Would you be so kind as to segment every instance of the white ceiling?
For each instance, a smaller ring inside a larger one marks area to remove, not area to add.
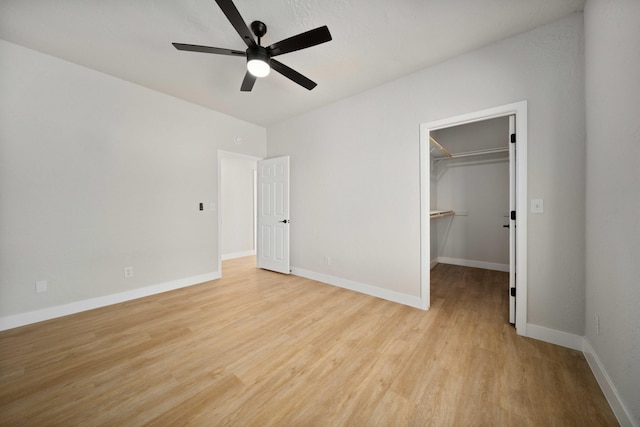
[[[275,72],[257,81],[252,92],[244,93],[239,90],[245,71],[245,58],[179,51],[170,44],[176,42],[245,50],[245,46],[214,0],[0,0],[0,38],[263,126],[271,124],[341,99],[490,43],[537,27],[583,9],[583,0],[233,0],[246,22],[262,20],[269,29],[261,43],[265,45],[326,24],[334,37],[331,42],[280,56],[279,60],[318,83],[315,89],[308,91]]]

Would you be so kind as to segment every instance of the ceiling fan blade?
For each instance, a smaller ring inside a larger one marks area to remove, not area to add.
[[[231,0],[216,0],[216,2],[243,40],[248,47],[255,47],[256,43],[252,33],[248,27],[234,4]]]
[[[256,80],[256,77],[253,75],[248,71],[247,71],[243,80],[241,87],[241,91],[243,91],[247,92],[251,91],[253,87]]]
[[[227,55],[236,56],[246,56],[246,52],[236,50],[205,46],[187,44],[177,43],[171,43],[176,49],[184,51],[189,51],[207,53]]]
[[[271,57],[299,50],[327,42],[332,40],[332,37],[327,26],[323,26],[291,37],[275,43],[266,48]]]
[[[318,85],[314,82],[296,71],[276,60],[271,59],[271,68],[298,84],[309,90],[311,90]]]

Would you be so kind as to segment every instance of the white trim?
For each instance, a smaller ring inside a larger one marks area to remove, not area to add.
[[[515,104],[516,116],[516,179],[517,183],[516,196],[517,225],[516,232],[516,272],[517,276],[516,313],[516,332],[521,335],[527,335],[527,303],[528,283],[527,262],[528,258],[527,249],[527,238],[528,228],[527,223],[528,201],[528,171],[527,167],[528,145],[527,101]]]
[[[222,177],[221,168],[222,158],[224,154],[227,154],[227,152],[218,149],[217,156],[217,209],[216,213],[217,225],[217,269],[218,272],[222,273],[222,232],[221,209],[221,192],[222,182],[221,184]]]
[[[430,155],[431,151],[429,131],[423,123],[420,127],[419,148],[420,190],[420,297],[422,302],[421,309],[428,310],[430,306],[430,271],[434,266],[431,251],[430,231],[431,191],[431,162]],[[427,270],[427,260],[431,261]]]
[[[601,389],[621,426],[633,426],[638,427],[638,423],[634,423],[632,415],[622,400],[613,382],[609,376],[590,343],[585,336],[583,342],[582,351]]]
[[[75,302],[34,311],[7,316],[0,318],[0,331],[6,330],[39,322],[98,308],[149,296],[214,280],[221,278],[219,272],[209,273],[180,279],[136,289]]]
[[[437,257],[437,263],[457,265],[462,266],[476,268],[499,271],[504,272],[509,272],[509,264],[503,264],[472,260],[461,259],[446,257]]]
[[[430,207],[430,147],[429,134],[433,130],[516,114],[516,129],[517,151],[516,157],[517,169],[517,241],[516,251],[517,255],[516,267],[518,280],[516,301],[517,305],[516,314],[516,329],[518,334],[527,336],[527,164],[527,100],[426,123],[420,124],[420,228],[421,290],[422,308],[427,309],[429,305],[430,283],[430,219],[429,215]]]
[[[422,300],[418,297],[409,295],[363,283],[315,272],[294,267],[291,267],[292,274],[331,285],[368,295],[416,308],[422,308]]]
[[[255,250],[247,250],[249,251],[244,251],[226,254],[223,254],[221,257],[222,261],[238,258],[250,256],[257,254]]]
[[[218,156],[222,155],[224,156],[241,158],[249,160],[258,161],[263,160],[263,158],[250,155],[243,154],[229,151],[222,150],[218,150]]]
[[[631,412],[625,404],[607,372],[587,338],[577,335],[532,324],[527,324],[528,337],[582,352],[589,366],[618,421],[621,426],[639,427],[639,423],[635,423]]]
[[[576,350],[581,351],[582,347],[583,337],[581,336],[549,328],[533,324],[527,324],[527,337]]]

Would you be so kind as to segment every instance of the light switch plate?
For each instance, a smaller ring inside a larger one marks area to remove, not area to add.
[[[531,213],[542,214],[544,211],[544,206],[543,199],[531,199]]]

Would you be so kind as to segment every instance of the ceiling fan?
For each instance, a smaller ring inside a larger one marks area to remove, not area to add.
[[[216,0],[217,4],[248,47],[245,51],[205,46],[177,43],[171,43],[178,50],[247,57],[247,70],[241,86],[241,91],[251,91],[257,78],[267,76],[271,68],[296,83],[311,91],[317,84],[308,78],[273,58],[276,56],[310,47],[333,40],[327,26],[323,26],[280,41],[266,47],[260,45],[261,38],[267,33],[267,27],[262,21],[251,22],[251,32],[237,9],[231,0]],[[257,38],[257,43],[254,39],[253,33]]]

